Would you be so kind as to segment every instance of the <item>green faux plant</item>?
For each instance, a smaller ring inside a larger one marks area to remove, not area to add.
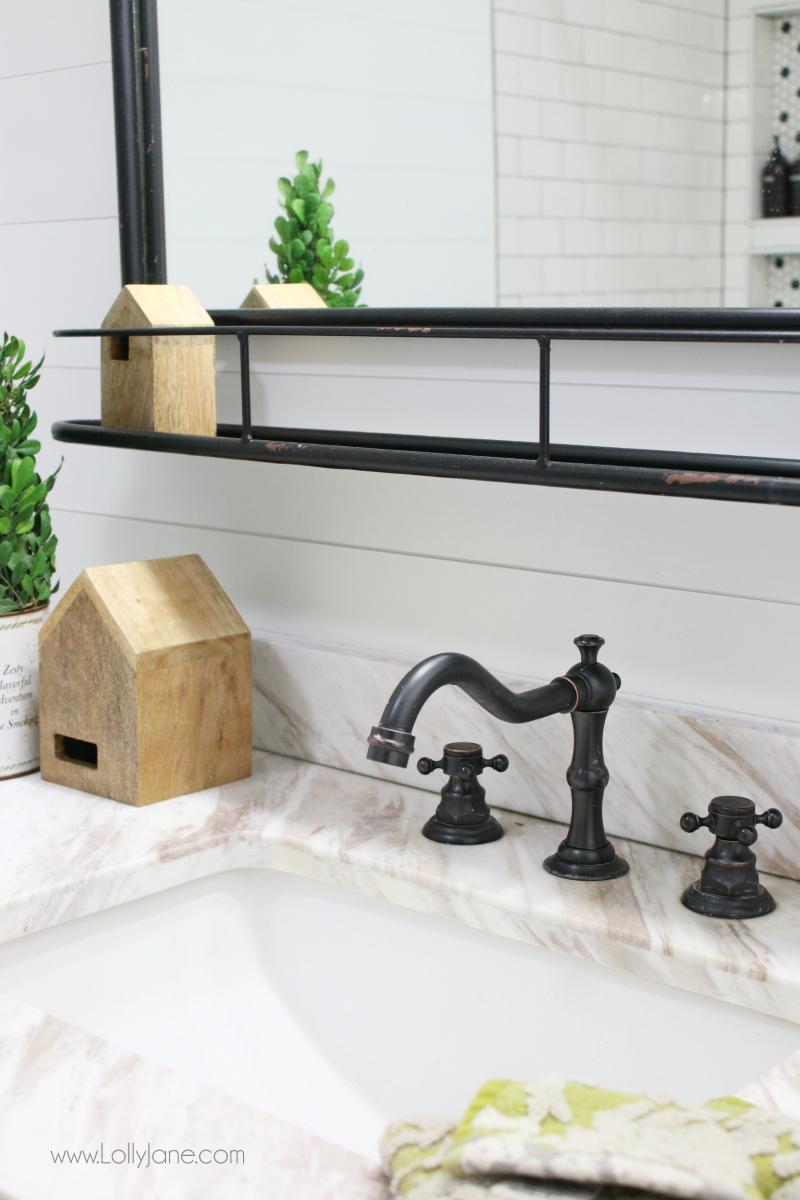
[[[52,534],[49,510],[46,500],[60,468],[52,475],[43,480],[35,471],[35,456],[41,449],[40,442],[30,437],[37,425],[37,415],[30,410],[26,395],[39,381],[44,355],[34,367],[31,360],[25,361],[25,345],[22,340],[4,333],[0,353],[0,524],[0,615],[43,605],[58,588],[52,584],[57,540]]]
[[[280,241],[271,238],[269,244],[277,259],[279,274],[273,276],[265,265],[267,280],[272,284],[310,282],[329,307],[355,307],[359,298],[364,271],[360,268],[353,272],[354,260],[349,256],[349,244],[344,240],[336,241],[330,224],[334,211],[329,199],[336,187],[330,177],[320,191],[322,162],[308,162],[308,151],[301,151],[294,157],[298,173],[293,180],[283,177],[279,179],[280,203],[287,215],[276,218],[275,225]]]

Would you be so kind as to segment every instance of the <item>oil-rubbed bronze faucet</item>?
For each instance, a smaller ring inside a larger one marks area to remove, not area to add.
[[[369,738],[368,759],[405,768],[416,743],[411,731],[423,704],[443,685],[457,685],[494,717],[510,723],[525,723],[558,713],[571,713],[574,736],[573,758],[566,775],[573,799],[570,829],[556,852],[544,861],[544,868],[554,875],[576,880],[609,880],[627,874],[628,864],[617,855],[604,830],[602,808],[604,789],[610,779],[603,758],[602,737],[607,712],[621,685],[620,677],[596,660],[604,639],[597,635],[582,635],[575,639],[582,660],[548,685],[514,694],[475,660],[459,653],[441,653],[418,663],[399,683]],[[463,838],[457,837],[457,830],[433,839],[466,844],[497,839],[496,822],[487,823],[486,838],[478,840],[474,826],[464,830]],[[426,836],[433,836],[426,826]]]

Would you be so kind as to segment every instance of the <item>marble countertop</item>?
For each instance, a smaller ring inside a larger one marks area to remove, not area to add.
[[[561,825],[511,813],[499,814],[507,837],[486,846],[453,850],[422,838],[420,828],[431,811],[432,797],[417,789],[259,752],[251,779],[139,810],[44,782],[36,775],[5,781],[0,789],[0,941],[5,941],[208,875],[245,867],[266,867],[314,878],[520,940],[800,1023],[800,882],[768,877],[779,908],[757,921],[727,923],[698,917],[681,906],[680,893],[699,873],[699,859],[616,838],[617,849],[632,865],[629,876],[609,884],[561,882],[540,868],[564,834]],[[75,1172],[46,1175],[28,1188],[21,1148],[30,1143],[27,1131],[47,1129],[55,1145],[86,1144],[123,1128],[145,1145],[156,1123],[165,1136],[200,1142],[217,1120],[258,1147],[231,1192],[232,1176],[225,1172],[227,1195],[383,1200],[384,1186],[373,1165],[287,1124],[7,998],[0,997],[0,1200],[39,1200],[57,1196],[86,1195],[150,1196],[149,1183],[131,1183],[127,1192],[92,1175],[92,1188]],[[757,1083],[749,1100],[800,1109],[800,1055]],[[208,1172],[191,1182],[184,1171],[158,1197],[215,1196]],[[65,1079],[73,1102],[63,1105]]]
[[[771,876],[766,878],[779,906],[774,913],[745,923],[711,920],[689,912],[679,901],[684,888],[699,875],[700,859],[615,837],[616,848],[631,863],[628,877],[608,883],[565,882],[542,871],[541,864],[565,834],[562,825],[513,813],[499,814],[507,836],[485,846],[453,849],[424,839],[420,831],[432,808],[432,797],[420,790],[270,754],[256,752],[252,778],[140,809],[43,782],[37,774],[3,782],[0,794],[0,943],[216,872],[248,867],[272,868],[338,885],[523,941],[593,961],[800,1023],[800,882]]]

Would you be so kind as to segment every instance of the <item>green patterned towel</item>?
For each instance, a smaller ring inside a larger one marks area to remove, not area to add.
[[[639,1200],[655,1195],[699,1200],[800,1200],[800,1121],[728,1096],[697,1107],[683,1105],[662,1094],[630,1095],[550,1076],[530,1084],[498,1079],[485,1085],[477,1094],[459,1125],[428,1120],[409,1120],[392,1123],[384,1137],[381,1150],[394,1195],[407,1200]]]

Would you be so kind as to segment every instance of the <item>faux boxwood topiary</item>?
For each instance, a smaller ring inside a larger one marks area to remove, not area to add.
[[[29,407],[26,394],[38,383],[44,355],[34,367],[31,360],[25,361],[25,345],[22,340],[4,333],[0,353],[0,517],[0,615],[42,606],[58,589],[58,583],[53,585],[57,539],[52,533],[49,509],[45,501],[61,468],[43,480],[35,469],[35,456],[41,449],[41,443],[30,436],[37,426],[37,416]]]
[[[269,244],[277,259],[279,274],[273,276],[265,266],[267,279],[271,284],[309,282],[329,307],[355,307],[359,298],[364,271],[360,268],[353,271],[354,261],[349,255],[349,244],[343,239],[336,241],[330,223],[334,211],[329,199],[334,190],[334,182],[330,177],[321,189],[322,162],[308,163],[308,151],[299,151],[295,159],[298,173],[293,180],[283,177],[277,182],[286,216],[277,217],[274,225],[281,241],[271,238]]]

